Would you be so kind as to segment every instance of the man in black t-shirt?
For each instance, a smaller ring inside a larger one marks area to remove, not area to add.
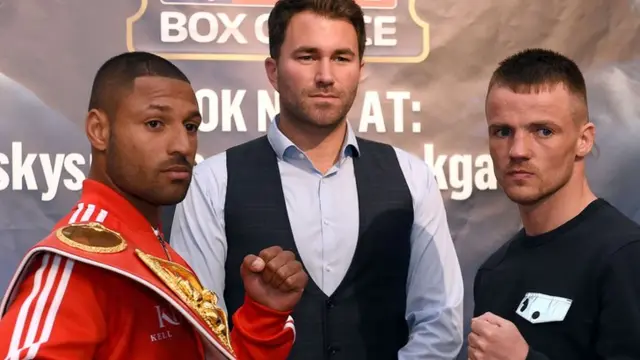
[[[475,279],[474,289],[475,307],[469,337],[469,358],[473,360],[537,360],[640,359],[640,227],[603,199],[597,198],[590,189],[585,174],[585,159],[594,145],[595,127],[589,120],[585,82],[577,65],[565,56],[548,50],[529,49],[503,60],[490,81],[486,102],[490,150],[498,180],[508,197],[518,205],[524,228],[489,258],[480,268]]]

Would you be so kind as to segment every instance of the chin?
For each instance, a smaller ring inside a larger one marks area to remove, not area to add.
[[[186,187],[184,190],[180,189],[181,190],[172,191],[161,193],[156,194],[153,203],[159,206],[169,206],[176,205],[185,199],[187,192]]]
[[[335,121],[318,121],[314,122],[314,125],[319,128],[328,129],[334,128],[338,127],[341,123],[340,119]]]
[[[319,128],[334,128],[340,125],[344,121],[345,117],[338,114],[335,115],[331,114],[323,114],[319,116],[310,116],[307,118],[310,123]]]
[[[304,114],[303,120],[318,127],[334,127],[341,123],[345,118],[345,114],[341,111],[339,111],[343,109],[337,109],[333,107],[326,108],[313,108],[305,109]]]
[[[505,193],[508,198],[513,202],[519,205],[528,206],[533,205],[537,203],[546,196],[542,193],[529,189],[518,187],[520,188],[514,189],[505,189]]]
[[[185,196],[181,196],[179,197],[165,197],[159,198],[154,201],[155,206],[172,206],[176,205],[180,203],[184,200]]]

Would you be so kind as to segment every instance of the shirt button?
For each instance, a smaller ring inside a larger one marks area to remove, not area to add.
[[[305,158],[304,154],[300,153],[298,155],[299,159],[304,159]]]
[[[333,300],[331,299],[330,299],[326,301],[326,307],[329,309],[331,309],[335,307],[335,304]]]
[[[326,272],[331,272],[332,270],[333,269],[329,266],[326,266],[325,269]]]
[[[326,225],[328,225],[328,221],[327,220],[323,220],[323,224]]]

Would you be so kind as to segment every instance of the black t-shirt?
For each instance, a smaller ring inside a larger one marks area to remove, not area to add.
[[[491,312],[514,323],[530,347],[529,359],[573,360],[608,359],[614,360],[640,359],[640,227],[603,199],[596,199],[576,217],[552,231],[538,236],[527,236],[523,230],[492,255],[480,268],[475,278],[474,289],[475,304],[474,317]]]

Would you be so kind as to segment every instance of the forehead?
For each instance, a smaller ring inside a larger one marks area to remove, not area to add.
[[[157,76],[143,76],[135,79],[132,88],[123,99],[121,106],[131,110],[138,110],[147,108],[151,105],[161,105],[173,109],[182,109],[187,107],[190,112],[192,107],[197,106],[197,101],[193,89],[189,83],[181,80]]]
[[[573,105],[576,100],[562,85],[547,88],[533,89],[527,93],[515,92],[509,88],[504,86],[494,86],[487,95],[486,108],[487,119],[488,123],[497,122],[515,125],[523,125],[527,123],[541,121],[562,122],[566,120],[571,120],[573,115]]]
[[[293,16],[286,31],[285,41],[282,46],[293,52],[300,47],[309,47],[321,50],[332,50],[342,48],[348,48],[356,52],[358,45],[357,35],[354,27],[348,20],[332,18],[320,15],[309,11],[304,11]]]

